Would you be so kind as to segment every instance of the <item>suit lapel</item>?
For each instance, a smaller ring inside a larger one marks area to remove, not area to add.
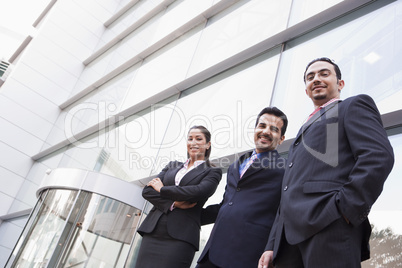
[[[248,176],[249,177],[256,173],[266,169],[270,168],[269,161],[276,161],[276,158],[280,155],[278,155],[276,150],[272,151],[270,151],[267,155],[262,158],[260,158],[256,159],[253,163],[247,170],[244,174],[240,181],[246,180]],[[239,177],[239,171],[237,168],[237,176]],[[248,158],[251,154],[247,156],[245,157]]]
[[[207,164],[204,162],[187,173],[184,176],[180,182],[180,185],[187,185],[194,179],[201,174],[205,172],[208,168]]]
[[[179,163],[177,166],[171,169],[165,178],[164,185],[175,185],[175,178],[177,173],[184,165],[184,163]]]
[[[238,159],[236,163],[236,166],[233,170],[232,168],[233,173],[233,177],[237,183],[240,179],[240,167],[243,161],[244,161],[251,156],[253,151],[251,151],[243,155]],[[243,175],[243,179],[245,177],[247,172]]]
[[[297,135],[296,136],[295,141],[298,141],[301,135],[302,135],[316,122],[320,120],[322,116],[335,107],[336,107],[341,100],[339,100],[330,104],[319,111],[312,116],[300,129]]]

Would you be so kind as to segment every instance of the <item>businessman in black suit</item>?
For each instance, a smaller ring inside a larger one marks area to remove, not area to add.
[[[256,267],[259,259],[264,250],[276,213],[279,204],[282,179],[286,162],[284,158],[280,157],[276,150],[277,146],[283,142],[287,124],[287,118],[285,114],[275,107],[269,107],[262,110],[258,116],[254,132],[255,149],[241,157],[229,167],[227,174],[227,183],[223,199],[220,204],[212,205],[203,210],[201,224],[215,223],[207,243],[198,261],[197,268],[243,268]],[[251,158],[256,158],[253,163],[249,164]]]
[[[361,267],[361,261],[369,258],[369,242],[371,227],[367,217],[371,207],[382,191],[383,185],[393,166],[394,160],[393,150],[383,127],[380,114],[372,98],[366,95],[360,95],[343,100],[339,99],[344,83],[338,66],[328,58],[319,58],[309,63],[304,74],[307,95],[312,99],[315,110],[300,130],[289,150],[288,162],[283,181],[280,207],[266,249],[259,262],[259,268],[268,267],[272,260],[276,268],[297,268],[301,267],[316,268],[336,268],[345,267],[350,268]]]

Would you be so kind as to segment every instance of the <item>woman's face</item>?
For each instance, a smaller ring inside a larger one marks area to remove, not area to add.
[[[205,153],[207,149],[211,146],[211,142],[207,142],[204,134],[198,129],[191,129],[188,134],[187,143],[187,150],[190,157],[193,161],[202,160],[206,159],[205,158]]]

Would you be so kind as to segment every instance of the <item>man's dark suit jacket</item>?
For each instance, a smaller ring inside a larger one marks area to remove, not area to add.
[[[215,191],[221,179],[222,173],[220,168],[209,167],[204,163],[189,171],[181,180],[179,186],[175,186],[175,178],[176,174],[183,166],[182,162],[173,161],[166,166],[157,177],[160,178],[164,185],[159,193],[149,186],[145,186],[142,194],[144,198],[154,205],[138,230],[141,235],[145,233],[151,233],[155,228],[161,216],[166,213],[167,219],[167,226],[168,234],[172,237],[179,240],[185,241],[193,245],[196,250],[199,250],[200,227],[200,217],[203,206],[207,200]],[[174,201],[182,201],[197,202],[197,205],[189,209],[182,209],[176,208],[170,211],[170,209]]]
[[[265,250],[274,250],[274,259],[278,250],[283,227],[289,244],[297,244],[309,238],[336,220],[344,216],[348,219],[353,226],[363,225],[365,232],[362,244],[362,260],[369,258],[369,252],[368,243],[371,231],[371,227],[367,218],[371,207],[382,191],[383,185],[393,166],[394,160],[393,150],[383,127],[380,115],[373,100],[368,95],[359,95],[329,105],[315,114],[299,131],[289,151],[288,163],[283,181],[280,209],[267,245]]]
[[[280,190],[286,162],[284,158],[280,157],[276,150],[268,153],[266,157],[256,160],[247,170],[241,179],[239,177],[239,166],[251,153],[244,155],[236,162],[229,167],[227,174],[227,183],[226,188],[222,202],[218,205],[212,205],[207,207],[202,214],[202,225],[215,222],[214,226],[204,250],[199,259],[199,262],[208,252],[210,261],[219,267],[230,268],[240,268],[257,267],[259,259],[264,250],[276,213],[279,203],[281,190]]]

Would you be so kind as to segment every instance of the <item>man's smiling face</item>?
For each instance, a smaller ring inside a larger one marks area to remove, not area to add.
[[[264,114],[260,116],[260,117],[257,125],[254,130],[254,140],[256,148],[256,152],[258,153],[270,151],[276,149],[278,145],[282,143],[285,137],[281,135],[281,128],[283,127],[283,123],[282,119],[271,114]]]

